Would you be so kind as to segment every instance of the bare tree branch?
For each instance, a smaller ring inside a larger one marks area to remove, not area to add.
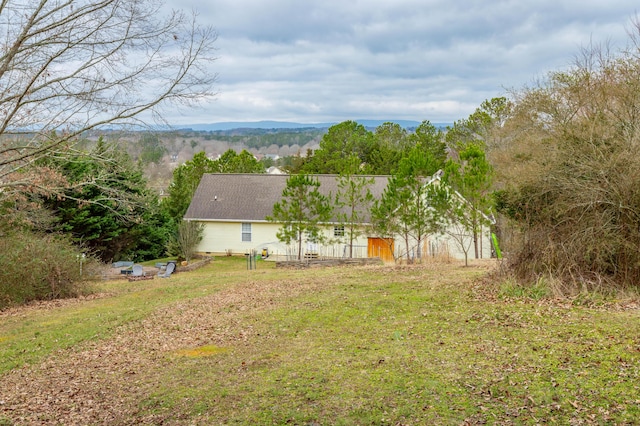
[[[213,28],[199,25],[195,16],[175,11],[164,17],[158,0],[100,0],[96,1],[42,0],[36,3],[17,0],[3,0],[0,4],[0,174],[0,198],[20,188],[27,188],[30,181],[36,178],[27,171],[39,160],[60,151],[69,150],[84,132],[104,126],[138,126],[161,121],[167,107],[189,106],[214,95],[213,87],[216,77],[209,67],[214,58],[216,34]]]

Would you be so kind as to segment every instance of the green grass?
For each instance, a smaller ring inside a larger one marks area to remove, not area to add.
[[[506,287],[480,288],[471,281],[483,271],[461,267],[323,269],[300,271],[274,270],[272,264],[260,262],[257,271],[245,271],[244,259],[223,258],[200,270],[163,280],[107,285],[113,296],[12,318],[0,326],[0,358],[3,373],[19,364],[36,362],[57,349],[68,347],[81,351],[84,339],[104,339],[121,331],[120,324],[135,324],[161,310],[176,306],[175,321],[190,311],[205,330],[202,344],[165,353],[158,364],[140,377],[142,393],[137,400],[136,416],[168,423],[209,424],[460,424],[466,421],[472,424],[630,424],[640,417],[640,327],[636,311],[593,309],[577,305],[541,303],[540,288],[518,299],[511,287],[508,301],[499,297]],[[234,295],[237,288],[238,298],[220,308],[205,310],[220,297]],[[183,327],[176,336],[190,331]]]
[[[142,262],[140,262],[141,265],[146,266],[155,266],[156,263],[165,263],[170,261],[177,262],[177,261],[176,257],[167,257],[165,258],[158,259]]]

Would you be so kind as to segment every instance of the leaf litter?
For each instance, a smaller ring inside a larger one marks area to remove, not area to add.
[[[247,309],[265,309],[275,304],[274,299],[292,297],[301,292],[310,291],[320,282],[291,280],[276,282],[248,282],[203,298],[183,301],[164,308],[142,321],[123,325],[112,337],[102,341],[87,342],[74,349],[58,351],[39,365],[27,366],[11,371],[0,379],[0,421],[3,415],[18,424],[66,425],[111,424],[155,423],[156,419],[140,418],[139,402],[152,392],[157,379],[163,376],[163,367],[172,363],[168,354],[182,352],[202,355],[247,339],[251,333],[250,329],[236,330],[238,321],[234,318]]]

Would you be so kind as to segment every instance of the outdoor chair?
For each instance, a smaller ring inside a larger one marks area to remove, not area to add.
[[[131,276],[138,277],[144,276],[145,275],[144,270],[142,266],[138,264],[136,264],[132,266],[132,269]]]
[[[164,272],[160,272],[159,271],[158,276],[162,278],[167,278],[171,276],[171,275],[174,271],[176,267],[176,264],[172,262],[169,262],[166,267],[165,271]]]
[[[137,264],[132,267],[132,268],[129,275],[127,277],[129,281],[149,280],[154,278],[154,274],[147,275],[142,266]]]

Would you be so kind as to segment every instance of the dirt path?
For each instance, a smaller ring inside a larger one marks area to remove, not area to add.
[[[140,404],[163,376],[163,366],[167,366],[176,350],[209,344],[228,346],[251,335],[252,329],[240,329],[238,318],[248,309],[255,310],[268,309],[275,304],[274,300],[312,290],[322,283],[311,281],[301,281],[247,283],[205,298],[181,302],[159,311],[143,321],[124,326],[115,332],[113,337],[103,341],[89,342],[75,348],[55,353],[41,364],[14,370],[0,379],[0,420],[4,416],[18,424],[37,425],[76,425],[99,424],[119,425],[140,424],[163,424],[162,414],[144,417],[141,413]]]

